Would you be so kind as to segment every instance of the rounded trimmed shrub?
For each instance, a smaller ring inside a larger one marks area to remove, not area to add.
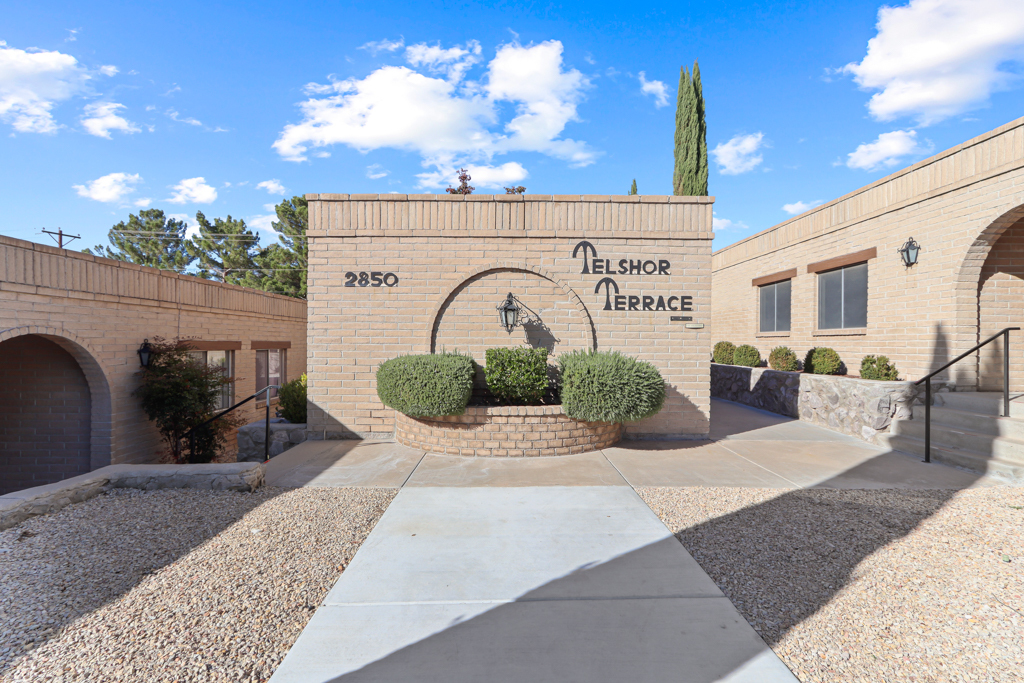
[[[549,388],[549,382],[547,361],[548,348],[537,348],[520,347],[516,348],[495,348],[486,350],[486,359],[485,376],[488,387],[492,394],[502,401],[514,403],[538,403],[543,399]]]
[[[626,356],[616,351],[577,351],[559,356],[561,375],[561,395],[563,410],[571,418],[589,422],[631,422],[650,417],[661,410],[665,397],[665,382],[656,367],[650,363]]]
[[[817,347],[809,350],[804,362],[804,371],[815,374],[836,375],[843,374],[844,366],[837,352],[830,348],[826,347]]]
[[[471,394],[475,372],[473,359],[469,356],[455,353],[436,354],[399,356],[382,363],[376,374],[378,396],[383,404],[411,417],[432,417],[463,414]]]
[[[785,346],[778,346],[771,351],[768,360],[769,367],[775,370],[784,371],[795,371],[799,370],[800,365],[796,354],[792,350]]]
[[[306,423],[307,417],[307,376],[304,372],[301,377],[285,384],[280,388],[278,414],[291,423],[298,424]]]
[[[886,356],[880,356],[868,355],[863,358],[860,369],[860,378],[867,379],[887,381],[897,381],[899,373],[897,369]]]
[[[733,357],[733,364],[738,366],[755,367],[759,367],[762,360],[759,351],[754,347],[750,345],[742,345],[735,350]]]
[[[713,361],[720,364],[732,365],[734,361],[734,355],[736,348],[732,343],[725,341],[721,341],[715,344],[713,352]]]

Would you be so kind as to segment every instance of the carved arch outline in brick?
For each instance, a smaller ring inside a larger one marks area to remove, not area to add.
[[[1012,203],[997,210],[996,217],[987,222],[969,246],[957,270],[954,295],[956,302],[956,334],[949,357],[955,357],[980,342],[980,310],[979,291],[982,269],[992,248],[1007,229],[1017,222],[1024,219],[1024,195],[1018,195]],[[951,368],[957,383],[965,388],[976,388],[979,374],[978,359],[977,355],[971,363],[966,359]],[[957,366],[964,366],[959,372]]]
[[[20,336],[37,335],[55,343],[70,354],[78,364],[86,378],[89,387],[91,407],[90,442],[90,470],[111,464],[112,442],[112,403],[110,387],[106,375],[95,354],[81,338],[61,328],[42,326],[22,326],[0,330],[0,342]]]
[[[444,308],[462,286],[470,280],[485,273],[506,271],[513,272],[523,272],[536,275],[549,281],[561,288],[578,311],[583,315],[588,327],[591,349],[597,349],[596,329],[592,318],[586,306],[574,290],[547,270],[522,262],[500,262],[478,267],[471,271],[459,273],[448,279],[444,287],[445,293],[436,299],[433,306],[425,347],[430,354],[435,352],[437,326]]]

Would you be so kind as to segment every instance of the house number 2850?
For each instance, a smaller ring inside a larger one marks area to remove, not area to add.
[[[394,272],[388,272],[373,271],[371,272],[346,272],[345,275],[346,280],[345,287],[365,286],[379,287],[382,285],[389,287],[397,285],[399,278]]]

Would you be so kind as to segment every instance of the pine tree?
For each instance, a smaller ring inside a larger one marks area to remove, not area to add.
[[[247,229],[244,220],[235,220],[230,215],[225,219],[216,218],[211,225],[202,212],[197,212],[196,217],[200,233],[194,236],[188,246],[189,252],[198,260],[196,276],[242,286],[247,276],[256,270],[255,258],[259,248],[259,236]]]
[[[630,190],[628,194],[632,196],[632,195],[636,195],[638,194],[636,181],[637,180],[633,179],[632,184]]]
[[[249,272],[240,284],[270,292],[306,299],[308,256],[308,242],[306,236],[308,221],[307,201],[301,196],[295,196],[290,200],[284,200],[276,206],[275,210],[279,220],[272,223],[272,227],[279,233],[279,243],[272,244],[261,250],[254,259],[259,270]]]
[[[120,222],[108,232],[108,239],[113,247],[98,245],[92,249],[83,249],[83,253],[104,257],[126,262],[184,273],[196,257],[189,252],[187,240],[185,236],[187,225],[184,221],[166,218],[164,212],[158,209],[147,209],[139,212],[138,216],[130,213],[128,222]]]
[[[699,67],[695,61],[692,79],[684,66],[681,70],[677,101],[675,141],[675,165],[673,177],[673,191],[675,195],[686,196],[706,196],[708,192],[708,171],[705,111]]]

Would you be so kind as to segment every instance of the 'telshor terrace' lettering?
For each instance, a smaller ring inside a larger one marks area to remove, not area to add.
[[[606,277],[600,280],[595,288],[595,294],[600,292],[601,286],[605,286],[606,301],[603,310],[628,311],[692,311],[692,296],[683,295],[675,296],[631,295],[620,295],[617,283],[612,278]],[[614,295],[611,293],[614,288]]]

